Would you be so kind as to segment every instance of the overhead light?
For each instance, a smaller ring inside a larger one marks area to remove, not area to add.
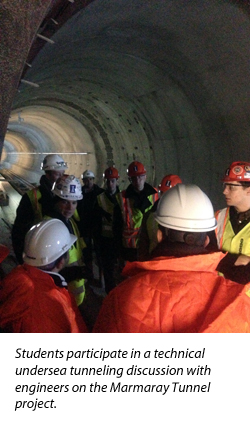
[[[42,152],[15,152],[11,151],[7,152],[7,151],[5,152],[9,155],[50,155],[50,154],[54,155],[56,153]],[[93,152],[60,152],[60,155],[85,155],[90,154]]]
[[[34,87],[40,87],[39,84],[26,80],[22,79],[20,80],[23,84],[27,84]]]
[[[53,44],[56,42],[54,41],[53,40],[46,37],[38,33],[37,32],[37,37],[46,41],[49,43]]]

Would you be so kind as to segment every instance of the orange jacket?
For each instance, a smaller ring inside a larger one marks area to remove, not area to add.
[[[65,288],[61,288],[55,285],[53,278],[48,274],[34,267],[24,264],[14,269],[6,276],[2,282],[0,292],[0,328],[7,332],[20,333],[48,333],[71,332],[75,333],[88,331],[82,319],[78,310],[74,299]]]
[[[94,328],[93,332],[156,333],[233,332],[250,332],[250,299],[246,292],[250,293],[250,284],[245,286],[226,279],[218,275],[215,268],[224,256],[223,252],[178,258],[163,257],[147,262],[135,262],[127,264],[123,273],[129,278],[118,286],[105,298]],[[223,317],[231,309],[236,316],[230,319],[230,327]],[[242,303],[244,303],[244,318],[242,314]]]

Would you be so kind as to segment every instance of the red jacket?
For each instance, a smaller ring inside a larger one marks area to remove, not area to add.
[[[24,264],[14,269],[6,276],[2,282],[0,292],[0,328],[7,332],[20,333],[71,333],[88,332],[79,312],[74,299],[65,288],[61,288],[55,285],[53,278],[48,274],[34,267]]]
[[[93,332],[149,333],[160,333],[235,332],[250,332],[250,284],[245,286],[219,276],[215,269],[220,261],[225,255],[222,252],[178,258],[162,257],[146,262],[138,262],[128,263],[123,272],[128,278],[118,286],[105,298],[94,328]]]

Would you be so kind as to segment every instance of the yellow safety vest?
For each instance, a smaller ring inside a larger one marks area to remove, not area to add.
[[[84,265],[82,253],[82,249],[87,247],[83,239],[80,235],[79,230],[76,223],[72,217],[70,221],[72,225],[73,231],[77,239],[68,252],[69,256],[68,266],[82,266]],[[77,279],[79,280],[74,280],[68,283],[68,290],[74,295],[77,305],[79,305],[83,302],[85,295],[85,279]],[[49,219],[52,217],[46,216],[45,219]]]
[[[142,213],[138,208],[133,207],[134,200],[129,198],[125,198],[125,190],[117,195],[117,200],[122,212],[123,221],[124,225],[123,234],[123,246],[126,248],[137,248],[138,236],[142,221],[144,213],[151,209],[158,197],[157,190],[156,193],[147,197],[152,204]]]
[[[146,225],[149,241],[149,252],[150,254],[157,245],[158,245],[157,233],[159,225],[158,224],[154,217],[154,213],[152,212],[151,211],[146,221]]]
[[[218,211],[215,213],[215,217],[217,220],[218,225],[215,231],[217,239],[217,244],[219,249],[225,252],[229,252],[233,254],[242,254],[250,256],[250,223],[244,227],[236,235],[234,232],[230,221],[229,212],[229,207]]]
[[[30,200],[34,213],[35,217],[34,224],[42,220],[43,219],[42,208],[42,207],[39,201],[41,199],[42,195],[40,190],[39,187],[37,187],[27,191],[27,194]],[[77,209],[76,209],[73,215],[74,220],[76,221],[80,221],[80,218]]]
[[[34,213],[35,218],[34,220],[34,224],[42,220],[43,217],[42,212],[42,207],[39,201],[42,196],[39,187],[37,187],[27,191],[27,194],[30,200]]]
[[[98,194],[97,199],[98,205],[106,212],[107,212],[111,217],[109,222],[105,216],[102,217],[102,222],[101,235],[104,237],[111,238],[115,237],[113,235],[112,224],[113,220],[112,218],[114,210],[114,205],[108,198],[105,193]]]

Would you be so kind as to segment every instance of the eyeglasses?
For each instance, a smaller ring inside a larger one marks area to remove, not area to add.
[[[67,168],[67,163],[63,162],[56,162],[56,167]]]
[[[228,183],[224,182],[223,185],[223,191],[228,187],[230,191],[232,191],[236,189],[236,187],[240,187],[244,186],[240,184],[236,184]]]

